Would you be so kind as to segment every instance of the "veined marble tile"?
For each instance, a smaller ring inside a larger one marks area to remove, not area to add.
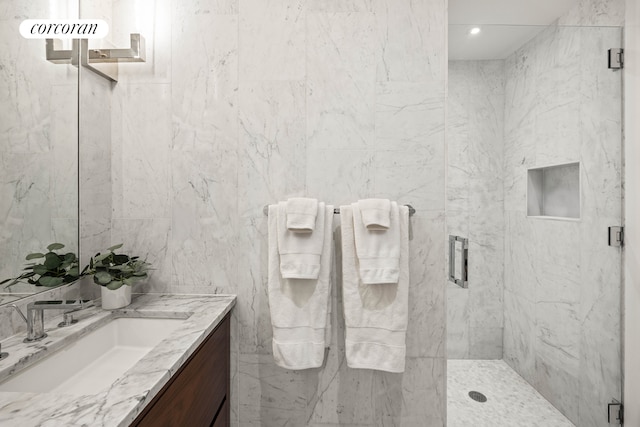
[[[505,92],[505,117],[504,150],[504,201],[506,210],[526,212],[527,168],[535,166],[535,136],[536,124],[535,113],[532,108],[527,108],[519,105],[530,105],[531,101],[521,99],[528,95],[518,93],[517,82],[513,82],[507,76]]]
[[[562,104],[562,98],[557,95],[564,95],[574,100],[577,94],[575,87],[581,83],[574,77],[580,74],[580,57],[584,46],[581,29],[573,27],[566,27],[551,25],[542,30],[528,45],[524,51],[527,55],[533,51],[536,57],[533,69],[537,85],[537,91],[540,96],[539,101],[542,106]],[[558,86],[557,83],[563,83],[563,86]]]
[[[469,333],[469,358],[476,360],[501,360],[503,357],[503,327],[471,327]]]
[[[238,244],[237,239],[238,227],[236,186],[237,162],[234,152],[230,150],[227,154],[214,152],[206,153],[195,152],[175,153],[172,160],[173,176],[173,201],[170,250],[172,266],[172,291],[184,293],[235,293],[237,286],[237,270]]]
[[[239,405],[239,418],[238,422],[240,426],[287,425],[306,425],[305,407],[306,403],[306,396],[304,380],[306,376],[304,371],[293,371],[285,370],[275,365],[271,355],[252,355],[240,354],[238,365],[239,393],[243,398]]]
[[[306,10],[313,12],[373,12],[373,0],[308,0],[306,4]]]
[[[581,323],[580,350],[580,377],[579,424],[589,427],[599,426],[604,421],[601,409],[603,404],[620,395],[621,374],[620,357],[621,348],[620,335],[620,302],[621,282],[620,259],[621,253],[619,248],[609,247],[602,235],[608,224],[615,224],[616,218],[583,219],[580,225],[581,231],[580,237],[581,243],[580,253],[581,265],[580,319]]]
[[[366,12],[356,13],[307,13],[307,78],[312,81],[335,80],[353,80],[371,82],[375,82],[375,14]]]
[[[619,337],[620,324],[619,317],[611,314],[611,306],[615,306],[619,300],[613,302],[613,297],[619,292],[611,292],[603,297],[598,307],[594,307],[593,313],[582,322],[580,349],[581,360],[580,365],[578,411],[579,416],[577,424],[588,427],[598,427],[604,422],[604,416],[601,409],[604,405],[621,396],[621,376],[620,355],[621,349]]]
[[[111,83],[95,73],[86,73],[83,77],[79,86],[80,96],[79,110],[83,113],[79,116],[80,124],[79,137],[82,142],[79,147],[80,167],[79,201],[80,205],[81,217],[93,220],[103,219],[110,220],[112,213],[111,167],[113,159],[111,155],[111,134],[112,126],[110,114],[111,94]]]
[[[111,240],[111,235],[112,219],[106,218],[86,218],[80,222],[79,230],[80,238],[80,246],[83,251],[79,253],[80,265],[84,266],[88,264],[91,256],[106,249],[112,245]]]
[[[580,300],[580,292],[582,285],[580,278],[581,261],[579,252],[577,248],[581,246],[579,222],[565,221],[545,220],[530,218],[536,238],[531,244],[535,246],[536,284],[536,302],[556,302],[574,305]]]
[[[77,170],[78,166],[77,107],[71,107],[76,104],[77,96],[77,86],[69,85],[56,85],[51,88],[53,98],[59,100],[60,105],[66,105],[70,108],[54,108],[51,112],[51,128],[52,154],[54,159],[52,171],[51,196],[53,204],[53,216],[60,218],[77,218],[78,194]]]
[[[581,61],[595,71],[590,74],[585,71],[581,73],[581,97],[580,114],[582,119],[580,155],[581,165],[581,203],[586,216],[594,215],[598,217],[619,217],[621,213],[622,152],[621,119],[622,115],[620,99],[621,93],[621,77],[615,73],[605,73],[596,68],[597,60],[595,53],[587,51],[581,53]],[[581,30],[586,43],[602,46],[620,44],[620,29],[604,28],[590,28]]]
[[[538,238],[533,225],[534,220],[526,217],[524,213],[520,212],[511,212],[507,211],[505,216],[506,224],[505,234],[504,263],[504,273],[505,291],[510,291],[532,302],[535,300],[536,290],[536,280],[538,268],[537,257],[537,247],[535,243]]]
[[[174,13],[181,14],[186,16],[199,15],[212,15],[237,14],[239,7],[239,0],[184,0],[174,4]]]
[[[51,242],[64,242],[65,246],[64,251],[78,253],[78,218],[53,218],[51,223],[52,227]]]
[[[467,103],[468,113],[468,135],[469,139],[468,148],[469,168],[473,175],[494,176],[502,180],[502,173],[504,145],[504,132],[505,76],[504,61],[470,61],[476,67],[469,67],[463,77],[469,80],[467,84],[469,88]]]
[[[307,166],[307,150],[305,144],[305,86],[303,82],[268,81],[257,81],[253,82],[243,82],[240,88],[240,122],[238,190],[239,204],[239,211],[242,216],[260,218],[264,216],[263,210],[264,206],[297,195],[303,197],[305,189],[305,170]],[[312,192],[305,196],[316,197]],[[326,203],[332,203],[331,199],[326,199]]]
[[[19,154],[0,152],[0,168],[3,177],[0,183],[0,196],[4,202],[0,205],[0,217],[2,221],[0,225],[0,255],[3,261],[0,267],[1,280],[18,276],[26,263],[25,256],[30,253],[43,251],[48,244],[52,242],[52,208],[50,198],[51,173],[50,166],[50,159],[48,153],[26,154]]]
[[[320,80],[311,80],[307,82],[306,110],[307,130],[307,144],[309,148],[356,149],[362,149],[373,148],[375,141],[375,84],[371,81],[348,79],[339,79],[333,80],[324,78]]]
[[[409,243],[410,248],[409,322],[407,328],[407,357],[446,357],[445,340],[445,334],[446,314],[445,310],[446,292],[443,280],[445,263],[444,240],[443,232],[445,224],[444,212],[419,211],[411,218],[413,238]]]
[[[571,421],[577,425],[579,424],[578,411],[580,396],[579,378],[573,375],[557,365],[556,360],[550,359],[544,356],[536,356],[535,366],[536,372],[532,383],[538,392],[551,402]]]
[[[558,370],[565,372],[570,376],[579,376],[579,364],[580,322],[576,308],[570,304],[558,302],[538,302],[535,306],[537,342],[535,350],[537,359],[541,359]]]
[[[174,17],[173,50],[172,54],[174,67],[171,90],[171,96],[173,131],[172,149],[190,151],[188,150],[203,151],[232,148],[237,144],[238,124],[238,17],[234,15],[213,15],[205,13],[184,12]]]
[[[446,324],[446,351],[447,359],[469,359],[470,351],[470,333],[469,310],[468,306],[469,302],[469,291],[449,282],[446,286],[446,293],[447,297],[446,304],[447,313]]]
[[[239,253],[243,255],[238,258],[238,283],[240,284],[237,288],[238,301],[235,310],[238,320],[238,331],[240,339],[239,351],[244,354],[272,354],[272,333],[271,318],[268,300],[267,289],[268,263],[267,259],[268,247],[267,216],[256,218],[245,218],[240,223],[240,232]]]
[[[171,86],[163,84],[152,85],[129,85],[127,89],[127,101],[123,103],[122,118],[123,136],[122,159],[113,159],[117,162],[122,162],[123,183],[122,196],[122,217],[127,218],[149,218],[168,217],[170,210],[169,200],[171,124],[170,102]]]
[[[447,156],[447,183],[446,187],[447,211],[467,211],[469,195],[469,151],[470,139],[468,106],[469,102],[469,91],[464,64],[468,61],[449,61],[449,78],[448,85],[446,142]]]
[[[349,204],[360,199],[371,197],[374,189],[373,177],[374,169],[374,154],[368,150],[344,150],[308,149],[307,154],[307,161],[306,188],[307,194],[334,205]]]
[[[468,262],[469,281],[468,285],[469,301],[469,316],[470,326],[478,328],[482,327],[493,328],[502,327],[503,323],[503,250],[497,250],[486,245],[479,244],[472,239],[469,243]]]
[[[0,97],[3,101],[0,105],[0,115],[3,119],[0,125],[0,151],[23,152],[47,152],[52,149],[50,132],[52,108],[57,108],[51,89],[53,82],[60,83],[68,82],[68,79],[61,79],[56,82],[56,72],[61,72],[55,65],[43,60],[43,47],[35,40],[29,40],[17,35],[20,21],[16,20],[1,20],[0,25]],[[65,108],[63,103],[59,108]]]
[[[303,80],[306,76],[306,13],[303,0],[240,0],[240,6],[239,73],[241,81],[252,80]]]
[[[352,369],[347,366],[342,345],[339,350],[333,347],[329,350],[324,368],[304,371],[307,379],[307,425],[368,425],[372,425],[376,422],[375,411],[375,394],[374,383],[375,371],[362,369]],[[344,340],[344,332],[341,328],[342,338]]]
[[[117,219],[112,220],[111,238],[112,244],[124,243],[119,251],[137,256],[148,261],[153,269],[150,273],[148,278],[135,286],[132,292],[145,293],[163,293],[170,289],[172,256],[169,245],[171,234],[171,223],[169,219],[162,218],[154,219]],[[100,251],[104,252],[105,248]]]
[[[374,8],[376,14],[378,38],[377,59],[377,81],[427,82],[432,81],[443,81],[446,71],[446,57],[443,53],[446,49],[445,33],[446,23],[441,17],[445,15],[446,1],[374,0]]]
[[[446,358],[408,358],[404,374],[396,374],[381,372],[375,372],[373,379],[373,391],[375,395],[375,412],[377,425],[411,427],[419,425],[434,426],[445,426],[446,400]],[[429,378],[425,383],[424,378]]]
[[[489,176],[480,178],[474,177],[470,183],[470,196],[468,213],[469,231],[467,237],[477,244],[487,248],[496,254],[498,260],[502,263],[505,215],[503,208],[502,190],[501,186],[491,187],[499,181],[496,177]]]
[[[503,179],[504,125],[504,61],[450,61],[448,115],[452,121],[447,130],[448,151],[447,190],[453,188],[448,201],[449,233],[469,238],[469,289],[460,289],[453,285],[448,287],[449,296],[448,302],[459,305],[460,301],[452,300],[453,295],[465,295],[464,315],[449,312],[448,328],[455,328],[448,336],[449,357],[453,354],[459,358],[502,358],[502,316],[504,213]]]
[[[586,26],[623,26],[624,22],[625,4],[624,0],[581,0],[563,16],[558,21],[559,25]]]
[[[184,293],[188,288],[193,292],[220,293],[236,291],[236,270],[237,242],[233,237],[237,232],[237,159],[234,151],[205,153],[197,152],[175,153],[172,162],[172,183],[173,198],[171,248],[173,268],[172,286]]]
[[[173,217],[188,213],[198,218],[215,218],[222,223],[226,222],[232,224],[236,222],[238,194],[237,189],[238,156],[235,149],[221,149],[214,152],[174,152],[171,161],[171,190],[173,194],[172,213]]]
[[[504,317],[503,360],[507,363],[524,378],[532,382],[535,373],[536,365],[535,355],[536,335],[536,322],[535,311],[533,303],[509,291],[505,291],[504,296],[504,301],[505,313]]]
[[[19,24],[22,20],[40,16],[49,16],[53,19],[69,19],[77,17],[77,5],[65,0],[41,1],[35,1],[27,3],[18,0],[4,1],[0,7],[0,16],[7,20],[15,20]]]
[[[442,211],[445,207],[444,191],[445,187],[445,171],[443,145],[444,133],[432,137],[433,142],[430,147],[413,150],[397,151],[376,150],[374,154],[374,166],[373,171],[375,186],[374,196],[398,200],[403,203],[410,203],[417,211]]]
[[[376,148],[386,150],[414,150],[419,148],[437,150],[443,150],[444,112],[444,86],[437,81],[433,83],[410,83],[386,82],[378,83],[376,90]],[[434,154],[434,163],[438,159],[436,150]]]

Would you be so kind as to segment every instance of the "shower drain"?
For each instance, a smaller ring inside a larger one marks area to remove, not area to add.
[[[471,398],[472,399],[478,402],[483,403],[487,401],[487,397],[483,394],[479,392],[475,391],[470,391],[468,394]]]

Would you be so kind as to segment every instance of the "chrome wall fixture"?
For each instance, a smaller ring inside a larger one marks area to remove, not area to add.
[[[459,236],[449,235],[449,281],[454,283],[463,288],[468,288],[468,239]],[[460,270],[461,278],[456,278],[455,272],[456,256],[456,242],[460,242],[461,246]]]
[[[87,39],[73,40],[71,50],[58,49],[57,40],[49,39],[46,40],[46,59],[51,62],[59,64],[71,64],[77,66],[78,57],[77,53],[80,48],[80,61],[83,66],[108,79],[113,82],[117,82],[118,74],[118,63],[125,62],[146,62],[146,47],[144,37],[137,33],[130,33],[130,48],[107,48],[91,49],[89,48]]]
[[[407,206],[409,212],[409,216],[413,216],[416,212],[416,209],[412,206],[408,204],[404,205]],[[266,205],[263,208],[263,212],[265,216],[268,215],[269,207],[270,206]],[[334,214],[340,214],[340,209],[338,208],[334,208]]]

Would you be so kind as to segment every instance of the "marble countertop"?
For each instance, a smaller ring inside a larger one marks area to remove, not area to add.
[[[0,361],[0,382],[16,370],[28,365],[103,325],[115,317],[165,317],[182,318],[189,316],[182,325],[158,346],[153,349],[108,388],[96,394],[79,396],[56,393],[34,393],[0,392],[0,426],[40,426],[93,426],[128,426],[161,389],[219,323],[235,304],[236,297],[228,295],[213,295],[207,296],[150,294],[134,297],[132,304],[120,310],[107,311],[97,307],[90,308],[77,317],[81,319],[77,324],[62,328],[57,327],[60,317],[44,323],[48,337],[39,342],[26,344],[21,341],[26,334],[18,334],[3,341],[2,350],[9,352],[9,357]]]

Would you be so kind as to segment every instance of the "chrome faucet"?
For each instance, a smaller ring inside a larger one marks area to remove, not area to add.
[[[29,303],[27,306],[27,338],[23,341],[28,342],[41,340],[47,336],[44,330],[44,310],[49,310],[53,309],[60,310],[68,310],[65,314],[74,311],[85,309],[94,306],[93,300],[45,300]]]

